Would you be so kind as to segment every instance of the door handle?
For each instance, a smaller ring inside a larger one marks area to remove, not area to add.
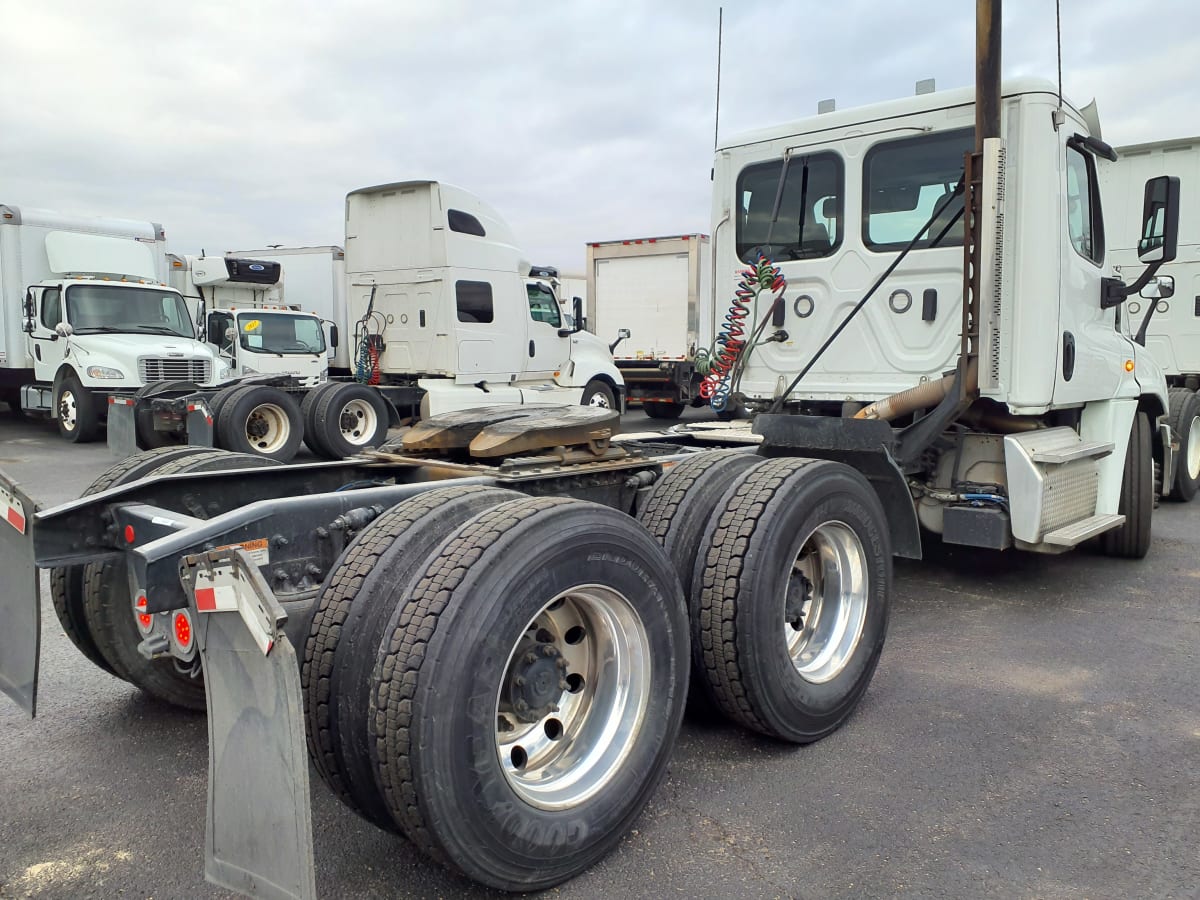
[[[531,339],[529,342],[529,347],[528,349],[529,357],[532,358],[535,356],[535,342]]]

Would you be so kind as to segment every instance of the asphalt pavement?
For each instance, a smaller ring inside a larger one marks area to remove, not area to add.
[[[951,548],[929,540],[924,562],[897,561],[891,626],[880,667],[859,710],[843,728],[819,744],[794,748],[727,726],[686,721],[663,786],[616,852],[588,872],[551,893],[555,897],[982,897],[1098,898],[1200,897],[1200,501],[1187,506],[1165,502],[1155,513],[1153,547],[1144,562],[1112,560],[1084,550],[1056,558]],[[39,717],[31,722],[0,697],[0,897],[227,897],[202,876],[207,746],[205,718],[165,708],[94,667],[72,647],[44,602]],[[312,775],[318,895],[325,897],[482,897],[488,894],[421,857],[403,839],[376,829],[342,806]],[[110,461],[103,445],[67,446],[47,424],[14,421],[0,416],[0,467],[46,504],[73,499]],[[657,425],[635,411],[624,418],[626,431]]]

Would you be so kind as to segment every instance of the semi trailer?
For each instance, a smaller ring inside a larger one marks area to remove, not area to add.
[[[703,233],[677,236],[614,240],[589,243],[587,247],[587,286],[592,305],[592,326],[598,335],[617,337],[612,349],[615,362],[625,379],[630,400],[639,401],[650,418],[677,419],[686,407],[700,402],[700,388],[712,337],[712,281],[709,237]],[[628,329],[629,337],[620,338],[620,329]]]

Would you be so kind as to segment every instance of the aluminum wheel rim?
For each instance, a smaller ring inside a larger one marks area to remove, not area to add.
[[[76,400],[72,391],[68,390],[63,390],[60,395],[59,404],[59,416],[65,429],[72,432],[76,427],[78,415]]]
[[[290,424],[287,414],[279,405],[264,403],[255,407],[247,417],[244,430],[247,442],[256,451],[269,454],[278,451],[286,444],[290,431]],[[256,425],[264,427],[265,431],[261,434],[254,433],[259,430]]]
[[[364,400],[356,399],[347,403],[339,417],[339,427],[343,438],[349,443],[356,446],[365,445],[371,440],[377,429],[378,419],[372,406]]]
[[[1200,479],[1200,415],[1191,420],[1188,431],[1187,471],[1190,478],[1194,481]]]
[[[607,409],[611,408],[611,406],[606,395],[602,392],[597,391],[589,399],[587,405]]]
[[[531,620],[510,652],[496,702],[496,751],[506,781],[522,800],[541,809],[558,810],[574,807],[596,794],[620,771],[640,732],[649,702],[652,664],[646,627],[626,596],[608,586],[582,585],[558,595]],[[516,710],[512,694],[521,692],[516,680],[531,671],[538,681],[547,672],[547,659],[557,680],[551,705],[558,708]]]
[[[869,585],[865,554],[858,536],[844,523],[835,521],[819,525],[803,542],[793,564],[785,605],[784,630],[788,652],[795,669],[802,678],[813,683],[827,683],[843,671],[855,652],[865,626]]]

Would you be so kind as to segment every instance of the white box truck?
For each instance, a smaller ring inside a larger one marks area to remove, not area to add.
[[[652,418],[676,419],[686,406],[699,402],[701,374],[697,369],[698,355],[702,363],[712,336],[709,237],[703,233],[676,236],[595,242],[587,245],[587,291],[591,304],[591,329],[602,338],[617,339],[612,348],[614,359],[625,379],[630,401],[640,401]],[[619,330],[627,328],[631,335],[622,341]]]
[[[276,246],[257,249],[230,251],[227,256],[273,262],[282,266],[281,286],[283,302],[291,308],[312,313],[344,329],[346,323],[345,278],[345,253],[341,246],[326,245],[306,247],[288,247]],[[349,375],[351,370],[350,351],[346,342],[339,342],[337,347],[331,347],[329,366],[332,375]]]
[[[1164,486],[1175,500],[1192,500],[1200,486],[1200,387],[1200,203],[1195,200],[1200,180],[1200,136],[1117,147],[1118,159],[1099,169],[1103,191],[1108,255],[1120,278],[1134,282],[1146,268],[1138,259],[1139,235],[1134,228],[1140,207],[1142,186],[1146,179],[1167,174],[1179,175],[1187,201],[1181,207],[1177,258],[1160,269],[1158,275],[1140,287],[1139,296],[1128,301],[1122,321],[1123,329],[1146,347],[1163,368],[1170,388],[1169,422],[1180,446],[1174,481]]]
[[[11,407],[54,417],[64,438],[79,442],[93,440],[106,414],[106,396],[134,393],[147,384],[166,379],[186,379],[201,385],[211,385],[229,374],[212,349],[195,338],[195,326],[183,296],[167,284],[165,236],[160,224],[111,218],[69,216],[50,211],[0,205],[0,394]]]

